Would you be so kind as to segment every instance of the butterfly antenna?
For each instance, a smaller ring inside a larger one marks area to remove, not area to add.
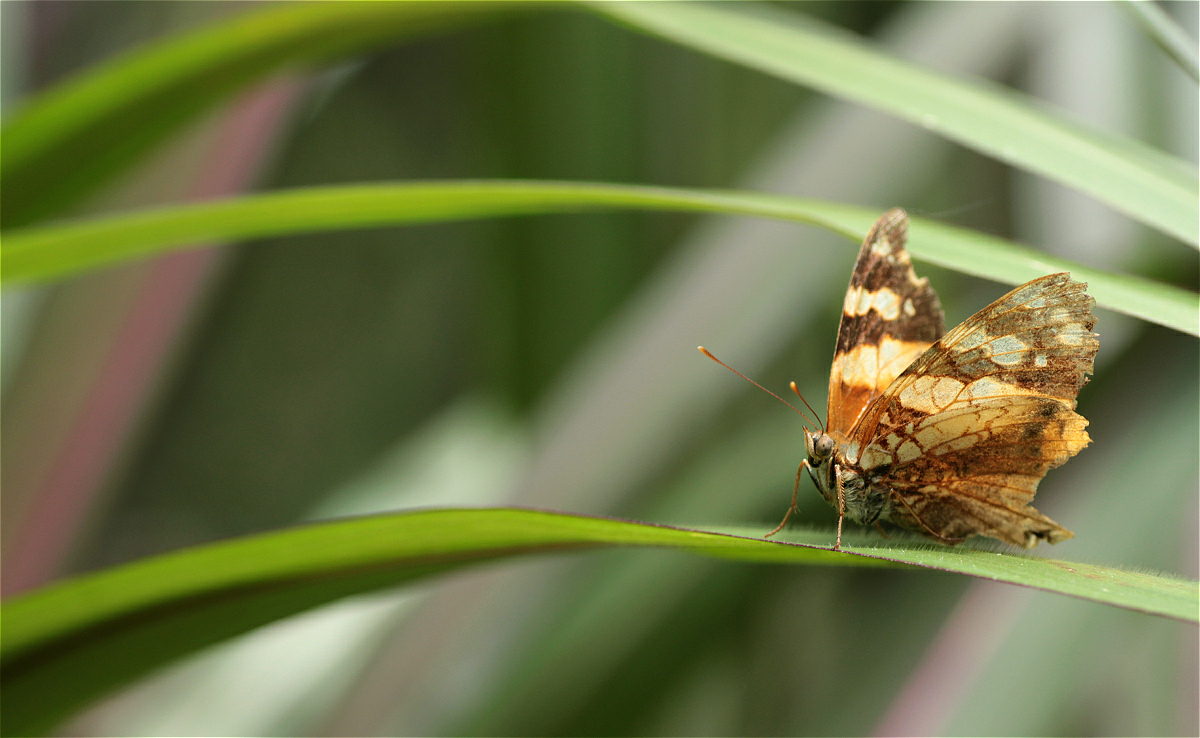
[[[796,383],[792,381],[789,386],[795,394],[799,397],[804,404],[813,414],[815,416],[819,418],[819,414],[812,407],[798,390]],[[820,426],[823,432],[827,431],[824,422]]]
[[[808,417],[805,413],[789,403],[781,397],[715,357],[714,355],[702,346],[698,346],[698,350],[710,359],[731,371],[773,397],[799,414],[807,421],[816,425],[815,421]]]

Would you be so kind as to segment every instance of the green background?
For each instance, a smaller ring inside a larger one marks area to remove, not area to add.
[[[226,248],[133,395],[104,395],[96,377],[129,348],[112,337],[137,316],[148,278],[138,263],[4,291],[4,575],[28,561],[44,581],[202,543],[335,516],[435,505],[523,505],[701,527],[742,525],[769,530],[783,513],[803,446],[799,419],[695,352],[698,343],[777,391],[791,380],[821,409],[838,315],[856,243],[814,227],[722,215],[619,212],[545,215],[286,236]],[[183,660],[71,719],[68,734],[1067,734],[1196,734],[1196,625],[931,571],[729,563],[665,552],[609,551],[494,565],[306,613]],[[1090,267],[1146,277],[1196,293],[1196,250],[1088,198],[906,121],[634,30],[622,10],[531,7],[497,13],[472,7],[405,29],[359,29],[368,51],[300,74],[286,113],[270,124],[251,189],[436,179],[548,179],[764,190],[910,213],[1023,242]],[[873,49],[971,81],[977,74],[1045,100],[1055,115],[1171,152],[1196,168],[1196,85],[1118,5],[808,3],[751,10],[783,28],[811,16],[860,35]],[[1044,482],[1037,506],[1078,535],[1047,556],[1196,577],[1198,349],[1194,336],[1100,309],[1098,371],[1079,399],[1094,444]],[[204,169],[238,139],[210,135],[227,109],[219,107],[154,142],[155,110],[144,108],[63,163],[63,190],[27,209],[5,189],[4,228],[185,199]],[[2,5],[5,123],[38,91],[148,41],[248,11],[216,5],[112,2]],[[94,436],[110,442],[97,470],[57,500],[69,522],[30,519],[13,501],[53,494],[53,471],[74,469],[67,441],[91,402],[124,401],[135,420]],[[919,262],[956,324],[1008,287]],[[829,531],[836,517],[806,484],[800,498],[802,523]],[[61,541],[53,552],[13,547],[31,537]],[[320,39],[335,49],[346,32],[333,25]],[[1194,28],[1195,6],[1168,7]],[[208,89],[193,84],[183,98],[200,100]]]

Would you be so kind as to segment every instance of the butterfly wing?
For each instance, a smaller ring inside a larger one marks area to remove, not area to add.
[[[1069,459],[1090,442],[1084,418],[1074,412],[1075,398],[1091,372],[1098,342],[1094,333],[1093,299],[1085,293],[1086,286],[1063,273],[1039,278],[1017,288],[954,328],[922,355],[863,414],[851,436],[861,450],[858,463],[867,481],[893,490],[892,522],[945,539],[960,539],[973,534],[987,535],[1018,546],[1033,547],[1041,538],[1052,543],[1072,537],[1072,533],[1035,510],[1030,503],[1045,472]]]
[[[870,403],[882,394],[903,371],[944,333],[944,319],[940,302],[926,279],[917,279],[906,249],[908,217],[904,210],[895,207],[879,218],[866,237],[857,259],[846,296],[830,378],[827,429],[847,434]]]

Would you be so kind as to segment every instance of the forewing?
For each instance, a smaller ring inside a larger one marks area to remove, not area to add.
[[[1091,309],[1094,303],[1084,284],[1072,281],[1066,273],[1036,279],[1010,292],[945,335],[905,371],[864,414],[850,436],[861,451],[858,463],[869,482],[894,490],[893,522],[951,540],[979,533],[1021,546],[1034,546],[1040,538],[1054,543],[1073,535],[1029,505],[1046,470],[1063,463],[1089,443],[1085,419],[1074,412],[1075,398],[1091,371],[1098,346]]]
[[[944,319],[940,302],[926,279],[917,279],[905,246],[909,218],[903,209],[895,208],[880,217],[865,239],[856,262],[844,303],[830,379],[827,429],[847,434],[866,407],[884,392],[889,385],[944,332]]]

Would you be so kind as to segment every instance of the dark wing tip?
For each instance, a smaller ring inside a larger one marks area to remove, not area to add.
[[[906,211],[899,207],[893,207],[878,218],[864,239],[864,243],[871,243],[878,240],[885,240],[895,247],[902,247],[906,240],[907,236],[909,217]]]

